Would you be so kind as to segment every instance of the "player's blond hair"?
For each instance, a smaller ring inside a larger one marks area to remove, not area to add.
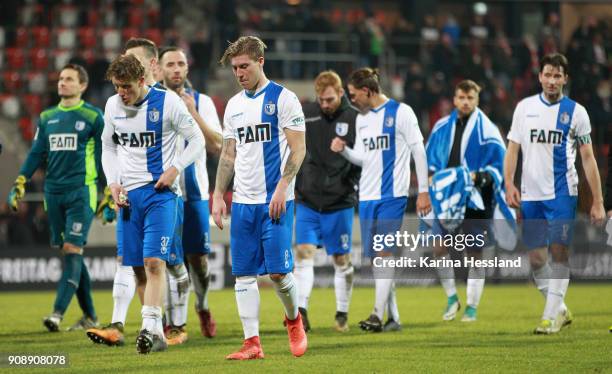
[[[264,51],[267,47],[261,39],[255,36],[243,36],[235,41],[230,43],[220,60],[219,63],[224,66],[234,57],[242,55],[246,55],[255,62],[261,57],[264,57]]]
[[[114,78],[119,81],[126,82],[130,82],[144,78],[145,70],[140,61],[134,55],[118,55],[111,63],[106,73],[106,79],[110,81]]]
[[[315,91],[317,95],[321,95],[327,87],[332,87],[335,91],[339,93],[342,88],[342,81],[339,75],[335,71],[331,70],[327,70],[318,74],[314,81]]]
[[[481,87],[475,82],[471,80],[463,80],[457,84],[455,88],[455,93],[458,89],[459,90],[463,91],[464,93],[468,93],[473,90],[477,95],[481,92]]]

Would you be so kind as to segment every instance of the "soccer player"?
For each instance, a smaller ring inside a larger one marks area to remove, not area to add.
[[[180,188],[176,178],[183,169],[199,158],[204,147],[204,138],[179,96],[172,92],[145,85],[145,69],[135,56],[125,55],[116,58],[108,68],[107,77],[115,87],[117,94],[108,99],[105,110],[105,125],[102,137],[103,147],[102,161],[108,184],[115,202],[121,209],[120,219],[121,227],[118,245],[123,249],[123,266],[145,266],[146,282],[142,312],[142,328],[136,342],[138,353],[164,350],[167,346],[163,332],[161,306],[165,285],[166,262],[173,260],[172,248],[176,233]],[[189,141],[188,145],[181,154],[177,155],[177,143],[180,138]]]
[[[349,94],[352,101],[361,112],[356,119],[356,144],[355,149],[348,148],[345,141],[336,136],[330,145],[333,152],[339,152],[350,161],[363,167],[359,184],[359,212],[363,246],[365,257],[391,256],[393,248],[373,253],[372,243],[373,235],[393,233],[400,229],[403,216],[406,208],[410,177],[410,153],[414,158],[418,182],[417,213],[421,215],[427,214],[431,209],[428,189],[427,162],[421,133],[413,110],[407,105],[389,98],[381,92],[377,69],[361,68],[351,73],[348,83]],[[367,319],[360,322],[360,326],[364,331],[381,332],[385,330],[382,321],[388,307],[387,331],[399,330],[401,325],[394,290],[393,269],[386,269],[384,275],[375,276],[375,304],[373,312]]]
[[[25,193],[25,183],[46,158],[45,199],[45,207],[49,215],[51,238],[51,244],[60,248],[63,255],[63,271],[58,287],[53,313],[43,320],[45,327],[52,332],[59,331],[59,325],[67,308],[75,292],[84,316],[68,330],[83,329],[97,326],[97,319],[91,295],[91,287],[90,276],[83,260],[83,249],[86,243],[89,229],[96,210],[97,190],[96,182],[101,171],[101,136],[104,125],[102,111],[80,99],[88,84],[88,74],[82,66],[75,64],[67,64],[60,72],[57,89],[61,101],[58,105],[47,109],[41,113],[33,145],[8,197],[8,202],[13,210],[17,211],[19,204]]]
[[[591,221],[601,223],[605,216],[599,173],[593,153],[590,135],[591,129],[588,115],[584,107],[563,94],[563,89],[568,79],[568,61],[564,55],[553,53],[543,57],[540,63],[539,81],[542,87],[542,93],[524,99],[518,103],[514,112],[512,126],[508,135],[509,143],[504,163],[504,176],[507,194],[506,198],[509,205],[521,209],[523,220],[523,237],[525,245],[530,249],[529,258],[536,286],[547,300],[540,323],[533,332],[537,334],[554,334],[572,322],[572,316],[564,302],[570,275],[568,246],[571,241],[576,210],[578,177],[574,166],[577,148],[580,153],[585,173],[593,198],[590,214]],[[515,187],[514,181],[519,148],[523,156],[521,191]],[[551,265],[548,264],[548,247],[552,257]]]
[[[292,237],[294,209],[294,180],[305,155],[305,126],[301,104],[293,92],[267,79],[263,69],[265,44],[255,36],[243,36],[228,46],[220,62],[224,64],[229,62],[236,78],[243,90],[230,99],[225,110],[222,150],[217,173],[215,190],[213,196],[213,217],[216,225],[223,230],[222,216],[226,215],[226,206],[223,197],[234,175],[234,189],[231,213],[230,243],[232,260],[232,273],[236,278],[235,291],[238,310],[243,327],[245,340],[240,350],[227,356],[231,360],[259,359],[264,357],[259,338],[259,308],[260,300],[257,282],[257,275],[269,274],[275,290],[283,305],[291,352],[296,357],[302,356],[307,350],[307,339],[297,305],[297,289],[293,275]]]
[[[208,305],[208,293],[210,278],[208,263],[208,256],[210,252],[209,233],[209,185],[206,164],[206,152],[202,152],[202,157],[186,167],[180,178],[181,188],[184,194],[184,204],[183,249],[190,271],[196,295],[196,309],[200,322],[201,334],[212,339],[216,334],[216,325]],[[222,130],[214,103],[210,97],[186,86],[186,82],[189,68],[186,56],[183,50],[177,47],[167,47],[160,54],[160,67],[163,77],[163,85],[178,94],[183,100],[204,136],[207,150],[212,153],[219,153],[222,140]],[[187,336],[184,326],[187,321],[188,293],[183,293],[180,298],[175,292],[168,292],[171,298],[172,314],[171,328],[167,334],[169,344],[186,340]],[[177,289],[175,277],[169,273],[170,289]],[[184,147],[185,142],[179,142],[179,148]]]
[[[466,208],[463,222],[454,230],[449,230],[441,224],[437,218],[433,220],[432,234],[444,235],[452,231],[483,238],[474,245],[466,249],[466,256],[480,260],[485,243],[490,242],[487,235],[496,204],[496,194],[503,203],[501,190],[503,186],[502,176],[505,145],[498,128],[490,120],[478,107],[480,87],[472,80],[464,80],[457,84],[453,101],[455,108],[451,114],[440,119],[434,127],[426,145],[427,157],[430,173],[435,173],[445,169],[466,166],[469,171],[474,186],[481,195],[485,209]],[[467,282],[467,307],[461,321],[466,322],[476,321],[477,308],[484,288],[485,276],[484,268],[470,267]],[[446,321],[454,320],[460,307],[455,284],[455,275],[453,267],[439,267],[437,271],[442,285],[447,295],[447,305],[442,319]],[[443,258],[448,255],[449,248],[437,246],[433,248],[436,257]],[[435,201],[435,194],[432,190],[431,199]]]
[[[354,270],[350,259],[353,217],[356,200],[355,187],[358,183],[360,170],[343,157],[330,150],[329,145],[334,137],[339,136],[352,148],[355,144],[355,120],[357,113],[345,96],[340,77],[333,71],[324,71],[317,76],[314,82],[317,102],[304,107],[306,126],[306,156],[296,179],[296,260],[294,273],[298,289],[298,305],[306,332],[310,330],[307,312],[308,304],[314,281],[314,257],[317,246],[324,246],[328,254],[333,257],[335,273],[334,282],[336,302],[335,329],[340,332],[348,331],[348,311],[352,291]]]
[[[87,330],[88,337],[95,343],[103,343],[111,346],[124,344],[123,333],[127,314],[133,295],[137,292],[142,305],[144,305],[144,291],[146,284],[146,274],[143,266],[123,266],[123,248],[119,239],[118,239],[117,254],[117,266],[113,284],[113,311],[111,323],[101,328],[92,328]],[[153,41],[143,38],[129,38],[124,47],[124,54],[136,57],[143,67],[146,85],[161,89],[166,89],[154,79],[154,74],[158,69],[158,50],[156,45]],[[187,294],[188,282],[188,277],[186,269],[183,264],[181,253],[175,253],[175,259],[170,263],[177,266],[168,266],[169,273],[175,272],[182,280],[180,287],[182,294]],[[104,222],[114,221],[111,208],[114,208],[114,200],[107,187],[105,191],[105,197],[100,205],[99,214]],[[180,241],[173,241],[172,252],[181,252]],[[122,236],[123,225],[122,221],[117,221],[117,238]],[[182,220],[182,211],[178,215],[179,227]]]

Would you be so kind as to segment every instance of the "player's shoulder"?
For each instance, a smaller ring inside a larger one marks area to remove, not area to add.
[[[60,110],[58,105],[54,105],[56,106],[51,106],[43,110],[40,114],[40,120],[44,122],[50,119],[60,113],[61,113],[61,110]]]
[[[450,114],[438,119],[431,130],[432,135],[435,131],[436,132],[446,125],[448,125],[449,124]]]
[[[536,107],[542,106],[543,102],[539,93],[534,95],[528,96],[520,100],[517,104],[516,108],[531,107]]]
[[[97,107],[87,102],[83,102],[85,103],[78,109],[79,113],[89,121],[91,122],[95,122],[98,117],[103,117],[103,112]]]

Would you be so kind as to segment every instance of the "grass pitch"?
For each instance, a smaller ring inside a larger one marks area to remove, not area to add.
[[[612,334],[607,331],[612,322],[612,286],[605,284],[571,284],[566,301],[576,318],[573,325],[554,336],[535,336],[530,333],[538,323],[545,302],[533,285],[522,284],[500,286],[486,285],[476,323],[442,322],[441,315],[446,299],[441,288],[399,288],[397,296],[404,330],[396,333],[367,334],[359,330],[356,322],[369,316],[373,302],[374,290],[369,288],[354,289],[349,319],[352,330],[343,335],[332,330],[335,305],[333,289],[314,289],[308,313],[314,330],[309,335],[309,350],[303,358],[295,359],[289,352],[286,333],[282,325],[283,311],[272,289],[261,289],[261,337],[266,359],[244,362],[227,362],[223,357],[241,347],[242,331],[236,309],[233,289],[210,293],[210,304],[218,326],[218,337],[208,340],[199,334],[197,316],[190,311],[188,323],[189,341],[181,346],[170,347],[167,352],[138,356],[134,343],[140,324],[140,306],[136,297],[132,303],[126,326],[126,346],[112,347],[93,344],[83,332],[47,333],[42,325],[41,317],[50,311],[54,298],[54,292],[0,292],[2,316],[0,324],[0,352],[41,354],[66,353],[69,357],[69,368],[25,368],[11,370],[21,372],[138,373],[297,372],[604,372],[612,372]],[[110,291],[96,291],[94,297],[100,321],[107,324],[112,312],[112,299]],[[81,315],[74,299],[61,327],[66,329]],[[459,289],[460,301],[465,302],[465,288]]]

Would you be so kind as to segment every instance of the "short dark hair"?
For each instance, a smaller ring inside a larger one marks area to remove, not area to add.
[[[545,66],[548,65],[558,68],[562,67],[563,69],[562,73],[567,76],[568,72],[569,64],[567,58],[563,54],[559,53],[551,53],[546,55],[541,59],[540,64],[540,72],[542,72]]]
[[[481,87],[475,82],[471,80],[463,80],[456,85],[455,90],[455,91],[460,90],[466,93],[468,93],[473,90],[474,91],[478,94],[480,93],[481,89]]]
[[[155,43],[149,39],[143,38],[130,38],[125,45],[124,51],[134,48],[141,47],[146,51],[147,57],[152,58],[158,58],[158,49]]]
[[[380,92],[379,74],[378,69],[366,67],[353,71],[350,75],[347,83],[359,89],[365,87],[371,91],[376,93]]]
[[[166,53],[171,52],[181,52],[185,53],[184,49],[180,47],[176,46],[164,46],[159,49],[159,56],[158,60],[161,61],[162,58]]]
[[[145,69],[137,58],[132,55],[118,55],[111,63],[106,73],[106,79],[110,81],[114,78],[120,81],[129,82],[137,80],[144,77],[145,73]]]
[[[60,72],[67,69],[75,70],[78,74],[79,83],[83,83],[87,85],[89,81],[88,73],[84,67],[78,64],[74,63],[70,63],[65,65],[64,65],[60,71]]]
[[[267,47],[261,39],[255,36],[243,36],[234,41],[229,44],[219,62],[223,66],[234,57],[242,55],[246,55],[254,61],[257,61],[260,57],[264,57],[264,51]]]

